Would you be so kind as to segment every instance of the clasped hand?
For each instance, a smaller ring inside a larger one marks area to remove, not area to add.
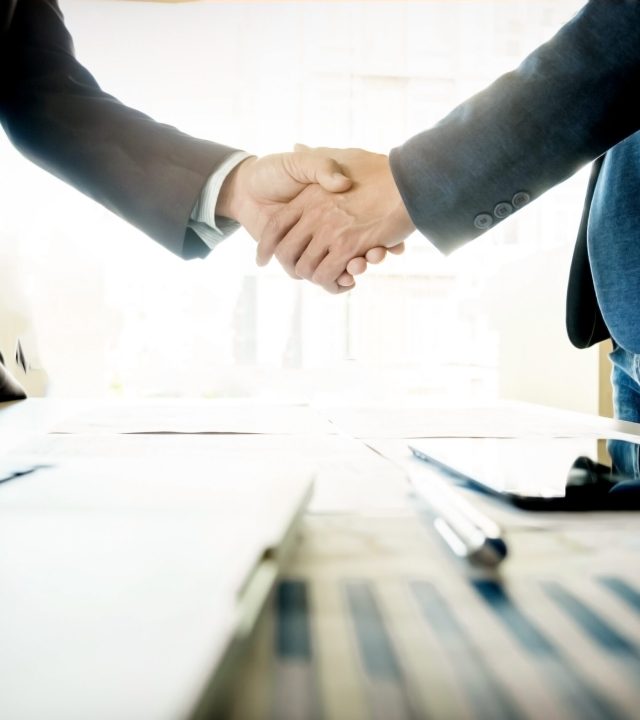
[[[354,277],[365,271],[368,264],[383,261],[387,251],[400,254],[404,249],[404,240],[414,229],[392,177],[387,156],[356,149],[309,148],[296,145],[296,152],[245,160],[223,185],[217,208],[217,213],[238,220],[258,242],[257,263],[265,266],[274,255],[292,278],[310,280],[332,293],[344,292],[355,285]]]

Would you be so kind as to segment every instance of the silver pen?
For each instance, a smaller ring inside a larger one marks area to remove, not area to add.
[[[500,564],[508,555],[508,548],[499,525],[478,510],[439,476],[439,471],[423,462],[419,468],[409,469],[409,478],[418,499],[433,519],[433,526],[455,555],[475,565],[494,567]]]

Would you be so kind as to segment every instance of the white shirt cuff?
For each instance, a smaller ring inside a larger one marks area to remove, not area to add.
[[[223,184],[227,177],[236,166],[252,155],[242,151],[238,151],[229,156],[210,177],[204,187],[192,211],[188,226],[197,233],[201,240],[213,250],[219,243],[240,227],[239,223],[224,217],[216,216],[215,211],[220,191]]]

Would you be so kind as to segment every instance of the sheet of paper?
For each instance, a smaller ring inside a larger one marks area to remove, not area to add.
[[[593,437],[604,436],[625,439],[637,437],[640,433],[640,426],[632,423],[618,422],[595,416],[525,404],[503,404],[495,406],[471,407],[448,406],[444,407],[406,407],[328,408],[320,410],[340,431],[357,438],[416,438],[439,437],[523,437],[530,436],[553,437]]]
[[[214,401],[148,401],[124,402],[104,404],[84,409],[54,424],[50,432],[61,433],[122,434],[133,433],[216,433],[315,435],[336,433],[328,420],[307,406],[285,405],[280,406],[238,402],[230,403]]]
[[[4,718],[154,718],[170,720],[190,717],[192,705],[207,682],[237,628],[240,594],[266,551],[273,558],[309,494],[310,478],[290,464],[286,470],[274,471],[255,461],[205,464],[176,459],[138,462],[91,458],[82,460],[62,460],[53,466],[0,484],[0,633],[4,641],[0,661],[0,716]],[[33,692],[34,676],[38,678],[38,692]]]
[[[309,508],[311,512],[395,513],[408,511],[407,498],[408,487],[404,476],[394,465],[359,441],[334,435],[321,436],[197,434],[193,435],[171,434],[51,434],[32,439],[15,450],[14,457],[27,456],[41,461],[80,458],[100,460],[116,458],[138,462],[179,461],[218,468],[227,466],[231,471],[235,465],[251,461],[269,470],[287,469],[292,465],[311,470],[315,475],[314,494]]]

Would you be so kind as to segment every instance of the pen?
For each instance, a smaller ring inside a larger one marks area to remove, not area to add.
[[[421,504],[433,518],[433,526],[455,555],[474,565],[494,567],[500,564],[508,554],[508,548],[498,524],[478,510],[440,478],[436,469],[424,464],[417,470],[409,471],[409,479]]]

